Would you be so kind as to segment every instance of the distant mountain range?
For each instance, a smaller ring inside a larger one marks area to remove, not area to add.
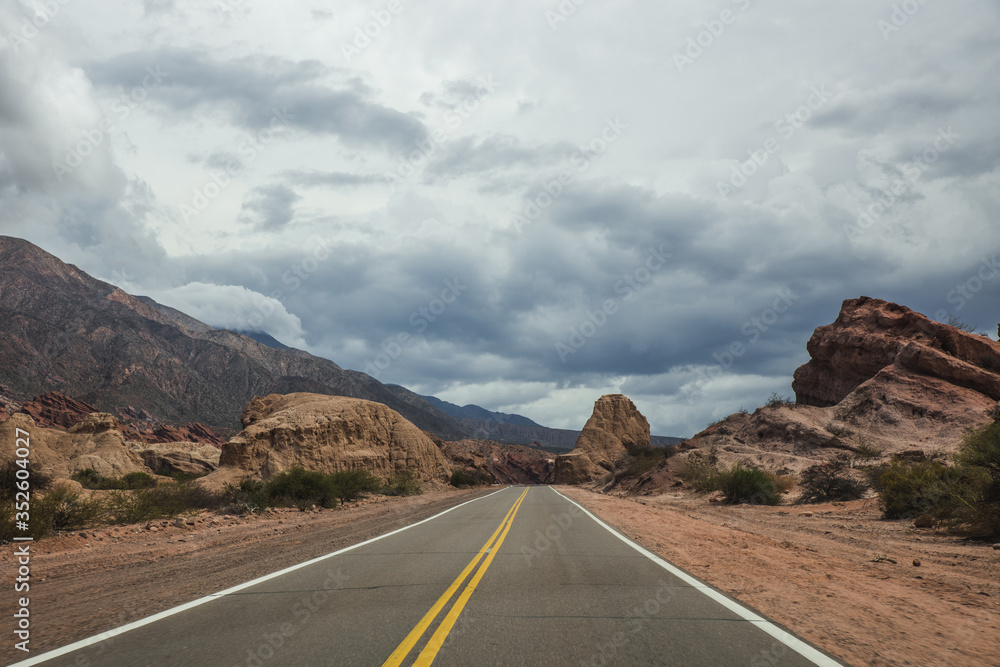
[[[424,429],[446,440],[464,437],[468,432],[457,421],[404,387],[389,388],[364,373],[342,369],[337,364],[299,350],[277,347],[281,344],[267,336],[268,345],[236,332],[219,330],[146,297],[136,297],[92,277],[26,241],[0,235],[0,381],[13,396],[22,400],[54,390],[114,413],[125,407],[144,410],[164,423],[198,422],[226,430],[240,428],[240,415],[252,396],[301,391],[356,397],[384,403]]]
[[[432,396],[421,396],[399,385],[385,385],[365,373],[341,368],[336,363],[287,346],[263,332],[220,330],[145,296],[133,296],[112,285],[96,279],[25,240],[0,235],[0,394],[20,402],[54,390],[115,414],[144,412],[165,424],[200,423],[227,431],[239,429],[241,412],[253,396],[275,393],[308,392],[361,398],[386,404],[421,428],[445,440],[473,438],[568,449],[574,444],[579,431],[546,428],[521,415],[494,412],[476,405],[459,406]],[[677,438],[653,438],[662,445],[681,441]]]

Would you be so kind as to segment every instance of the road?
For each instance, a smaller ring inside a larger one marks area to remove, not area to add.
[[[777,626],[631,542],[550,487],[511,487],[466,503],[407,528],[202,599],[108,633],[23,661],[19,665],[127,666],[206,665],[216,666],[441,665],[836,665],[840,664]]]

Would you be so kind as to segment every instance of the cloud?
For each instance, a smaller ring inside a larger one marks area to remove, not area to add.
[[[233,285],[221,285],[199,282],[191,282],[171,289],[154,291],[146,294],[156,301],[181,311],[213,327],[242,331],[254,331],[267,333],[286,345],[307,350],[306,336],[300,319],[287,311],[280,301],[241,286]]]
[[[317,60],[294,61],[276,56],[250,55],[220,61],[201,50],[175,48],[122,54],[105,60],[88,62],[83,66],[96,85],[128,89],[148,78],[148,67],[163,74],[156,101],[181,117],[199,110],[214,108],[226,113],[233,122],[256,132],[273,128],[275,118],[295,129],[315,134],[332,134],[350,147],[380,147],[397,152],[407,150],[426,137],[426,129],[414,117],[372,101],[372,90],[355,74],[325,65]]]
[[[294,204],[302,199],[290,188],[281,184],[257,187],[250,191],[244,199],[239,218],[240,223],[253,225],[257,229],[266,231],[278,229],[290,223],[294,215]]]

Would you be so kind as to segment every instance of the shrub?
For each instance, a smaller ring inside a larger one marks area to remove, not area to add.
[[[872,469],[870,474],[872,485],[878,494],[885,518],[904,518],[928,514],[940,517],[948,514],[950,509],[967,494],[961,470],[949,468],[937,461],[928,460],[909,462],[896,458],[887,464]]]
[[[352,501],[362,497],[367,493],[379,491],[382,486],[381,480],[362,468],[357,470],[339,471],[329,476],[336,491],[336,495],[342,503]]]
[[[855,454],[859,459],[868,460],[881,458],[884,453],[883,449],[873,444],[864,437],[858,437],[856,443],[852,449]]]
[[[705,456],[694,451],[679,467],[678,476],[695,490],[702,493],[706,493],[718,490],[718,479],[719,471],[717,467],[718,460],[715,452],[710,450]]]
[[[652,469],[660,463],[673,455],[676,451],[674,447],[651,447],[637,448],[632,450],[626,460],[626,464],[624,476],[629,477],[638,477]]]
[[[92,469],[83,469],[73,473],[71,478],[81,484],[84,488],[98,490],[132,490],[156,487],[157,481],[154,477],[144,472],[131,472],[120,478],[103,476]]]
[[[460,488],[492,484],[493,480],[492,476],[484,471],[478,470],[468,471],[460,469],[453,470],[450,482],[452,486]]]
[[[853,435],[853,431],[843,426],[835,424],[831,422],[825,427],[827,431],[836,437],[841,438],[848,437]]]
[[[862,498],[869,488],[865,482],[852,478],[849,473],[848,458],[841,456],[832,461],[812,466],[802,472],[800,484],[802,494],[797,503],[814,503],[834,501],[856,500]]]
[[[308,471],[300,467],[295,467],[277,474],[265,483],[265,491],[268,498],[273,503],[283,505],[293,505],[303,510],[312,505],[317,505],[327,508],[336,507],[338,491],[330,476],[318,471]]]
[[[133,490],[115,490],[107,497],[109,520],[114,523],[126,524],[174,517],[182,513],[206,509],[217,509],[223,506],[226,500],[224,494],[212,492],[190,483],[164,483],[152,487]]]
[[[795,403],[793,399],[780,395],[776,392],[772,392],[766,403],[766,407],[794,407]]]
[[[54,531],[79,529],[101,522],[105,511],[103,503],[98,500],[86,498],[66,485],[58,485],[44,494],[32,494],[30,504],[29,535],[35,539],[41,539]],[[25,535],[24,531],[15,531],[15,499],[2,498],[0,505],[0,542],[11,542],[14,536]]]
[[[50,476],[42,472],[34,461],[30,461],[26,464],[21,464],[15,459],[7,459],[0,463],[0,493],[4,499],[14,499],[15,495],[18,490],[18,482],[27,481],[29,489],[34,492],[44,490],[50,487],[52,480]],[[18,471],[27,470],[27,479],[24,479],[24,472],[19,478]]]
[[[722,492],[724,501],[728,504],[752,504],[779,505],[782,499],[782,493],[778,480],[775,476],[757,468],[736,463],[729,470],[721,471],[717,474],[715,484],[718,490]]]
[[[224,489],[225,504],[224,511],[230,514],[252,514],[270,506],[270,501],[267,494],[266,485],[263,481],[251,478],[241,480],[238,484],[227,484]]]
[[[970,470],[969,481],[976,487],[973,491],[974,501],[957,507],[957,520],[966,524],[968,531],[978,536],[994,538],[1000,537],[1000,422],[995,421],[984,427],[971,431],[965,436],[962,448],[957,458],[957,464]]]
[[[407,470],[396,475],[387,480],[382,486],[381,493],[388,496],[403,496],[418,495],[422,493],[421,483],[418,477],[413,471]]]

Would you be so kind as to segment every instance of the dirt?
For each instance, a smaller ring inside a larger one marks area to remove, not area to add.
[[[165,520],[130,526],[97,528],[45,538],[31,545],[30,609],[32,622],[30,655],[39,654],[276,571],[337,550],[432,516],[450,507],[495,490],[488,488],[471,491],[443,490],[402,498],[377,496],[332,510],[302,511],[282,508],[260,515],[237,517],[204,513],[176,520]],[[0,570],[7,585],[13,586],[17,564],[13,545],[0,546]],[[9,664],[30,656],[15,649],[10,637],[0,644],[0,664]],[[0,617],[12,620],[17,597],[13,592],[0,597]]]
[[[884,521],[873,501],[769,507],[713,505],[706,497],[683,493],[637,498],[611,497],[571,486],[558,489],[639,543],[697,577],[744,602],[850,665],[975,666],[1000,665],[1000,551],[987,544],[967,541],[926,529],[916,529],[909,521]]]

